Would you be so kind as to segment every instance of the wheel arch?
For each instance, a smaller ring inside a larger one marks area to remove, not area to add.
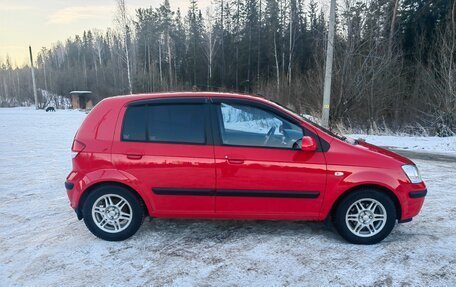
[[[344,199],[351,194],[359,190],[366,189],[376,190],[388,195],[393,201],[396,209],[397,219],[400,220],[402,213],[402,208],[399,200],[395,193],[391,190],[383,186],[374,184],[363,184],[352,187],[341,194],[336,200],[333,204],[329,212],[326,217],[325,221],[329,221],[333,216],[338,207],[342,201]]]
[[[110,180],[108,181],[103,181],[95,183],[86,188],[79,199],[79,201],[76,209],[76,213],[79,220],[83,219],[83,214],[82,209],[85,202],[90,193],[101,186],[108,185],[114,185],[125,188],[131,191],[137,198],[140,202],[141,205],[144,209],[145,215],[148,216],[149,214],[149,209],[144,198],[135,189],[128,185],[127,184],[115,181]]]

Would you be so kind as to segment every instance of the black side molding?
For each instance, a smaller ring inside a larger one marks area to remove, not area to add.
[[[419,191],[413,191],[409,192],[409,197],[412,198],[421,198],[426,196],[427,194],[427,189]]]
[[[282,191],[260,190],[225,190],[205,189],[193,189],[171,188],[153,188],[152,190],[155,194],[160,195],[195,196],[214,196],[237,197],[260,197],[264,198],[268,197],[277,198],[318,198],[321,192],[317,191]]]
[[[217,190],[217,196],[221,196],[244,197],[263,197],[286,198],[318,198],[321,192],[315,191],[272,191],[264,190],[266,191],[260,190]]]
[[[215,194],[215,190],[213,189],[195,189],[175,188],[153,188],[152,190],[155,194],[160,195],[171,195],[192,196],[214,196]]]
[[[73,189],[74,185],[74,184],[67,181],[65,181],[65,187],[68,191],[69,190]]]

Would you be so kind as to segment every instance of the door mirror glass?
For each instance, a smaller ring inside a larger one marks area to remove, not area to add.
[[[303,136],[301,142],[301,150],[304,151],[310,151],[312,152],[317,150],[317,143],[313,137],[307,136]]]

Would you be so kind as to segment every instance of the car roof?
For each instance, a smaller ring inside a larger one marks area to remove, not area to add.
[[[235,93],[208,92],[167,92],[163,93],[148,93],[128,95],[123,95],[106,98],[105,100],[114,101],[119,101],[125,103],[133,101],[142,100],[163,98],[167,98],[190,97],[210,97],[217,98],[215,97],[228,98],[249,99],[254,100],[265,101],[270,102],[265,99],[259,96]]]
[[[302,121],[302,119],[282,106],[272,101],[266,99],[260,96],[256,96],[252,95],[235,93],[209,92],[166,92],[162,93],[150,93],[127,95],[116,96],[103,99],[102,101],[109,106],[112,104],[120,105],[124,106],[136,101],[155,99],[177,98],[181,98],[185,97],[192,98],[198,97],[205,98],[224,98],[241,99],[250,100],[266,104],[270,106],[273,106],[278,109],[299,121]]]

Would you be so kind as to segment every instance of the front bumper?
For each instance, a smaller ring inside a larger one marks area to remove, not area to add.
[[[402,191],[401,207],[402,211],[401,217],[399,220],[400,223],[412,221],[410,220],[417,215],[418,215],[424,203],[425,198],[428,192],[424,182],[417,184],[411,184],[406,186]]]

